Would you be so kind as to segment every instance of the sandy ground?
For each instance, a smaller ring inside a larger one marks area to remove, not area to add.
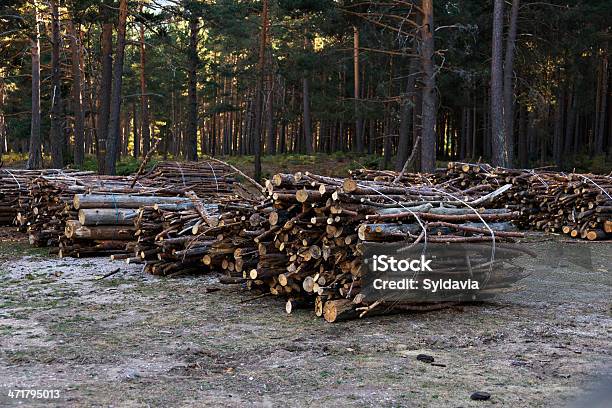
[[[449,407],[594,405],[589,394],[612,384],[611,331],[611,286],[612,244],[568,244],[592,253],[594,270],[587,273],[566,262],[542,276],[532,276],[524,281],[526,289],[484,304],[464,306],[433,312],[378,317],[329,325],[305,309],[286,316],[282,300],[269,298],[252,299],[253,294],[234,286],[220,285],[214,275],[163,280],[142,274],[139,268],[102,259],[58,259],[45,255],[46,251],[29,248],[25,242],[0,242],[0,406],[110,407],[295,406]],[[59,399],[38,400],[9,398],[9,390],[59,390]],[[415,359],[418,353],[427,353],[444,366],[429,365]],[[471,401],[473,391],[486,391],[492,395],[490,401]],[[102,280],[96,277],[120,267],[122,272]]]

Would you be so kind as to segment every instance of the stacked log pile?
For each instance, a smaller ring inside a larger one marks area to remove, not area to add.
[[[120,252],[125,252],[126,248],[132,246],[135,239],[135,232],[134,223],[140,207],[155,204],[173,205],[183,202],[181,197],[157,195],[143,195],[146,191],[140,191],[133,194],[116,193],[104,194],[74,194],[72,205],[68,206],[72,215],[66,220],[63,234],[60,238],[59,249],[59,255],[76,257],[91,256],[106,256]]]
[[[519,212],[520,216],[514,222],[523,229],[535,229],[550,233],[564,233],[576,238],[591,240],[603,240],[612,238],[612,184],[612,176],[572,173],[563,173],[541,170],[533,170],[494,168],[486,164],[449,163],[447,172],[436,180],[443,185],[458,188],[479,188],[488,189],[495,188],[503,184],[512,184],[513,188],[496,198],[498,204]]]
[[[179,189],[183,192],[192,191],[199,197],[209,197],[215,195],[220,196],[239,192],[237,190],[242,191],[240,183],[236,183],[236,174],[234,170],[226,164],[210,160],[195,162],[173,162],[167,161],[156,164],[153,169],[142,177],[141,182],[147,185],[167,186]]]
[[[252,236],[260,231],[257,224],[263,221],[255,217],[251,218],[255,203],[246,201],[237,195],[228,196],[225,200],[213,202],[209,200],[201,200],[194,192],[187,192],[181,202],[170,204],[156,204],[152,206],[144,206],[139,209],[134,223],[135,235],[137,239],[134,246],[127,253],[111,255],[111,259],[116,260],[122,259],[129,263],[144,263],[144,270],[153,274],[165,276],[196,272],[205,272],[209,270],[226,271],[228,276],[241,277],[243,269],[254,265],[253,256],[256,252]]]
[[[505,185],[495,190],[476,189],[450,192],[417,179],[406,180],[397,183],[381,180],[381,174],[360,175],[361,180],[331,178],[308,173],[278,174],[266,183],[266,190],[273,203],[272,211],[259,213],[261,219],[267,215],[268,227],[253,239],[257,245],[258,259],[256,267],[244,273],[248,287],[288,298],[286,306],[288,312],[297,307],[313,305],[317,315],[333,321],[373,310],[376,305],[387,311],[390,306],[366,300],[360,294],[361,277],[363,272],[363,244],[367,242],[392,242],[396,241],[417,242],[488,242],[493,239],[492,230],[497,241],[521,237],[521,233],[515,232],[509,222],[520,214],[505,208],[492,208],[491,204],[499,194],[503,194],[510,186]],[[394,304],[392,309],[424,306]]]
[[[29,190],[29,183],[36,178],[43,176],[49,176],[68,175],[75,177],[87,175],[91,175],[92,172],[56,169],[31,170],[15,169],[0,169],[0,225],[13,225],[17,222],[16,219],[18,213],[23,212],[29,207],[29,201],[30,197]]]
[[[17,216],[21,227],[28,230],[31,244],[41,246],[49,246],[61,256],[96,256],[124,252],[135,240],[134,221],[140,207],[161,203],[165,204],[178,203],[185,199],[182,195],[189,190],[194,190],[207,199],[227,196],[229,190],[235,188],[234,170],[216,162],[185,163],[163,162],[158,164],[147,174],[139,178],[133,177],[80,175],[42,176],[31,181],[29,187],[28,208]]]
[[[134,191],[128,187],[128,182],[124,177],[112,176],[100,176],[88,174],[86,175],[72,175],[40,176],[29,183],[29,196],[27,202],[27,208],[21,210],[17,216],[17,222],[20,228],[28,231],[31,245],[54,247],[59,247],[61,237],[64,233],[67,220],[78,220],[78,211],[73,205],[74,194],[83,194],[92,191],[119,193]]]

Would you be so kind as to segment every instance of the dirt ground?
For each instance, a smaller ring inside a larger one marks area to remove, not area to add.
[[[610,335],[612,331],[611,300],[612,244],[566,244],[592,252],[594,271],[587,273],[565,262],[545,275],[526,278],[524,291],[505,295],[485,304],[463,306],[434,312],[375,317],[330,325],[304,309],[287,316],[282,300],[270,298],[251,299],[254,295],[237,287],[218,284],[216,275],[165,279],[144,275],[138,267],[101,259],[59,259],[47,256],[45,250],[30,248],[25,241],[2,241],[0,249],[0,406],[117,407],[282,406],[462,407],[503,406],[526,407],[567,405],[585,406],[590,393],[611,385],[612,366]],[[10,399],[8,391],[20,389],[59,390],[59,400]],[[418,353],[427,353],[444,366],[429,365],[415,359]],[[471,401],[470,396],[475,390],[491,393],[490,401]],[[96,278],[119,267],[122,272],[105,279]],[[541,243],[539,249],[546,250],[548,243]]]

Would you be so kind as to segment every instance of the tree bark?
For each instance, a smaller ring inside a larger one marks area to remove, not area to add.
[[[312,137],[311,123],[310,110],[309,79],[304,75],[303,82],[303,126],[304,148],[306,154],[313,154]]]
[[[110,107],[112,84],[112,68],[113,64],[112,53],[112,38],[113,34],[112,13],[111,7],[106,1],[100,5],[100,12],[103,21],[101,39],[101,62],[102,68],[100,84],[98,121],[97,142],[97,149],[98,171],[100,174],[104,174],[105,168],[106,147],[109,125]]]
[[[266,153],[272,155],[276,153],[276,126],[274,114],[274,77],[270,74],[268,77],[268,86],[266,102],[266,122],[267,126],[266,137]]]
[[[508,166],[508,156],[504,134],[503,97],[502,47],[504,0],[494,0],[493,21],[492,48],[490,106],[491,113],[492,147],[492,162],[494,166]]]
[[[418,66],[418,58],[413,57],[410,63],[409,74],[406,89],[406,94],[402,99],[399,133],[398,149],[396,157],[395,168],[396,171],[400,171],[403,167],[409,155],[410,144],[410,127],[412,120],[412,111],[414,104],[415,85],[416,81]]]
[[[553,144],[553,158],[557,167],[560,168],[561,164],[562,153],[563,143],[562,139],[563,135],[563,114],[565,110],[565,99],[563,90],[560,85],[557,92],[556,103],[554,114],[554,121]]]
[[[141,107],[141,114],[140,118],[141,128],[141,133],[144,154],[150,150],[150,134],[149,111],[149,99],[147,93],[147,84],[145,75],[146,59],[146,51],[144,31],[144,24],[141,23],[140,28],[140,67]],[[135,141],[134,153],[135,157],[140,156],[140,148],[136,149],[136,138]],[[142,5],[140,9],[142,13]],[[136,136],[136,128],[134,133]]]
[[[576,112],[576,97],[573,85],[571,86],[568,91],[567,112],[566,116],[567,118],[565,131],[564,144],[563,152],[565,156],[572,154],[573,141],[575,124]]]
[[[119,17],[117,33],[116,55],[113,73],[113,83],[111,95],[111,109],[109,123],[108,136],[106,146],[106,174],[115,175],[115,171],[117,156],[117,146],[119,137],[120,127],[121,98],[122,84],[122,78],[126,37],[127,7],[127,0],[120,0],[119,7]]]
[[[80,64],[81,58],[81,51],[80,30],[76,31],[73,20],[68,20],[68,27],[71,46],[73,85],[73,98],[74,122],[74,162],[77,167],[82,167],[84,162],[84,116],[82,98],[82,90],[81,85],[82,81]]]
[[[136,103],[134,102],[132,107],[133,111],[133,156],[136,158],[140,157],[140,140],[138,122]]]
[[[60,49],[61,44],[59,14],[57,0],[50,0],[49,5],[50,3],[52,22],[52,99],[50,136],[51,148],[52,168],[63,168],[63,157],[64,137],[62,123],[62,108],[61,85],[61,72]]]
[[[32,82],[31,124],[31,128],[29,146],[29,155],[27,165],[27,169],[38,169],[42,167],[41,134],[40,89],[40,38],[39,15],[36,1],[33,1],[34,17],[34,33],[31,43]]]
[[[608,58],[607,41],[604,46],[603,54],[601,64],[601,99],[599,104],[598,121],[596,125],[597,132],[595,136],[595,142],[594,151],[595,155],[604,154],[603,147],[604,146],[606,122],[606,117],[608,93],[608,82],[609,78],[608,67]]]
[[[503,109],[504,115],[504,123],[505,149],[507,153],[507,157],[508,165],[512,166],[514,162],[514,81],[513,68],[517,30],[517,24],[520,0],[512,0],[512,3],[509,29],[506,42],[506,46],[504,66],[504,79],[503,83],[504,105]]]
[[[265,59],[267,39],[268,21],[268,0],[263,0],[262,19],[262,24],[259,48],[257,79],[255,101],[255,114],[253,130],[253,141],[254,163],[254,178],[257,182],[261,180],[261,139],[263,99],[263,81],[265,73]]]
[[[355,126],[355,139],[354,150],[357,152],[362,153],[364,150],[363,129],[362,120],[359,110],[360,90],[360,80],[359,57],[359,31],[357,27],[353,26],[354,39],[353,44],[353,54],[354,76],[354,104]]]
[[[190,34],[189,38],[188,61],[188,113],[186,135],[186,156],[187,160],[193,161],[197,160],[197,113],[198,109],[197,94],[197,69],[199,62],[197,51],[197,46],[198,20],[196,16],[191,16],[189,20],[189,30]]]
[[[421,40],[421,65],[424,76],[423,80],[422,99],[422,118],[421,122],[422,126],[421,155],[421,170],[425,172],[431,172],[435,169],[436,151],[436,110],[437,112],[435,89],[435,77],[433,61],[434,50],[433,23],[433,0],[422,0],[423,18],[423,23],[420,28]]]
[[[527,134],[528,122],[528,118],[527,107],[519,107],[519,121],[518,144],[518,163],[520,168],[526,168],[528,165],[528,139]]]

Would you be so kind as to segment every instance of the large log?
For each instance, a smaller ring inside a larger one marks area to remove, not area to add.
[[[74,239],[101,240],[128,240],[134,237],[135,227],[119,226],[83,226],[79,221],[73,220],[67,220],[65,228],[65,234],[67,238]]]
[[[111,208],[129,208],[136,209],[145,206],[151,206],[157,204],[180,204],[191,203],[190,199],[185,197],[142,196],[137,195],[117,194],[75,194],[73,203],[74,209]]]
[[[133,225],[135,219],[138,214],[138,210],[132,209],[99,209],[80,209],[78,215],[78,219],[81,224],[85,226],[108,225]]]

